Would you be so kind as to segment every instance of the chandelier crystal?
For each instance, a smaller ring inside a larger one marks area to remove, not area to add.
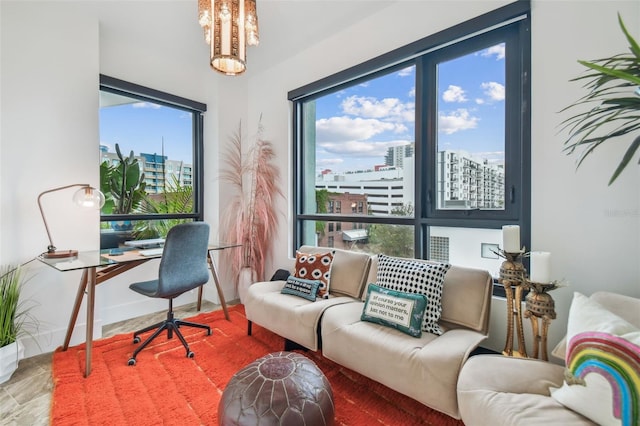
[[[198,0],[198,19],[200,26],[204,28],[205,40],[210,46],[210,64],[212,68],[227,75],[238,75],[246,70],[246,47],[259,45],[258,19],[256,9],[256,0]]]

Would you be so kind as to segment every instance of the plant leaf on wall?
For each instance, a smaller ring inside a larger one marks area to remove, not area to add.
[[[590,91],[571,105],[565,108],[561,112],[580,106],[587,106],[591,109],[572,116],[562,122],[562,129],[569,131],[569,136],[564,143],[564,150],[567,155],[573,154],[579,148],[583,149],[578,158],[577,167],[605,141],[624,136],[640,130],[640,95],[637,89],[640,85],[640,46],[627,30],[620,15],[618,15],[619,24],[629,44],[630,54],[617,54],[610,57],[591,61],[577,61],[582,65],[588,68],[588,72],[582,76],[572,79],[571,81],[588,80],[583,86]],[[609,186],[616,180],[640,148],[640,136],[633,139],[609,181]]]

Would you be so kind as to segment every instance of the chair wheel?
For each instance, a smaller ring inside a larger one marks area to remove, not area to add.
[[[141,339],[137,336],[133,338],[133,343],[135,344],[140,343]]]
[[[212,335],[212,331],[210,329],[208,330],[207,331],[206,335],[208,336]]]
[[[195,355],[194,352],[190,351],[187,352],[187,357],[190,358],[194,358]]]
[[[130,358],[128,361],[128,365],[131,366],[135,366],[136,362],[137,361],[133,358]]]

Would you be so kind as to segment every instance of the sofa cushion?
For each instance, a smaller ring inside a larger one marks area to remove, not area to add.
[[[451,265],[441,263],[394,257],[381,254],[378,257],[377,278],[376,283],[384,288],[409,293],[422,294],[427,298],[428,303],[424,318],[422,330],[428,332],[440,335],[444,332],[438,323],[441,317],[442,309],[441,300],[445,275]]]
[[[569,409],[549,396],[549,387],[562,385],[564,368],[559,365],[535,359],[508,357],[500,355],[477,355],[469,358],[462,368],[457,385],[458,400],[461,418],[466,426],[534,426],[547,425],[578,426],[597,426],[591,421]]]
[[[280,293],[293,295],[301,297],[311,301],[315,301],[321,282],[318,280],[307,280],[300,278],[290,276],[288,277],[284,286]]]
[[[569,408],[602,425],[615,425],[640,424],[640,408],[637,403],[640,399],[640,329],[599,304],[576,291],[570,308],[567,329],[567,339],[566,364],[569,375],[562,386],[551,390],[552,397]]]
[[[347,296],[356,298],[360,298],[364,292],[363,290],[367,282],[371,261],[371,256],[366,253],[336,249],[334,253],[331,270],[330,293],[337,296]],[[325,247],[302,246],[298,251],[309,253],[318,253],[325,252],[329,249]]]
[[[326,309],[338,304],[353,302],[355,299],[348,297],[332,297],[328,299],[319,298],[313,301],[290,295],[280,293],[285,281],[269,281],[254,283],[248,288],[245,303],[245,311],[248,320],[268,329],[284,338],[297,343],[311,350],[319,350],[318,328],[320,319]]]
[[[393,328],[361,320],[364,302],[335,305],[325,311],[321,321],[322,355],[345,367],[361,374],[450,416],[458,418],[456,386],[459,371],[468,355],[485,337],[478,332],[466,329],[449,330],[440,336],[423,332],[421,337],[411,337]]]
[[[391,327],[410,335],[414,337],[419,337],[423,334],[421,329],[424,317],[427,300],[425,296],[421,294],[405,293],[383,288],[374,284],[369,284],[367,291],[367,295],[361,317],[362,321],[367,321]]]
[[[296,251],[296,261],[295,265],[294,276],[299,278],[311,280],[319,280],[321,283],[318,292],[318,296],[324,298],[328,298],[329,294],[331,273],[332,263],[334,255],[333,251],[318,253],[311,253]]]

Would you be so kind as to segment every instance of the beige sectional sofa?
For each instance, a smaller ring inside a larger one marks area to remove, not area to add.
[[[439,324],[444,331],[442,336],[424,332],[419,339],[381,324],[361,320],[368,283],[375,283],[377,276],[377,256],[336,249],[331,269],[330,298],[312,301],[280,292],[286,282],[278,281],[254,283],[247,291],[244,302],[250,333],[252,322],[262,326],[289,340],[314,351],[321,350],[324,356],[346,367],[377,381],[430,407],[456,418],[460,418],[457,401],[456,386],[460,370],[472,351],[487,337],[491,302],[492,280],[489,272],[452,265],[445,276],[442,294],[442,312]],[[332,249],[304,246],[299,250],[314,254]]]
[[[467,426],[529,426],[548,425],[579,426],[600,424],[567,407],[551,396],[551,389],[561,387],[565,378],[565,366],[539,360],[507,357],[499,355],[483,355],[473,357],[465,364],[460,374],[458,386],[458,400],[462,419]],[[627,336],[640,331],[640,299],[602,291],[591,294],[590,299],[628,323],[623,329]],[[613,329],[620,326],[609,317],[600,316],[599,330],[614,333]],[[551,353],[564,361],[566,353],[566,339],[562,340]],[[590,306],[586,315],[591,324],[598,323],[599,316],[598,309]],[[599,404],[587,401],[582,394],[577,404],[583,403],[592,407],[575,407],[587,410]],[[611,406],[605,403],[602,408],[597,408],[600,412],[607,411],[612,412]],[[574,306],[573,302],[569,314],[569,323],[571,323]],[[604,394],[597,394],[597,399],[603,399]],[[584,389],[589,389],[590,383],[585,386],[579,385]],[[633,420],[629,424],[635,424]]]

